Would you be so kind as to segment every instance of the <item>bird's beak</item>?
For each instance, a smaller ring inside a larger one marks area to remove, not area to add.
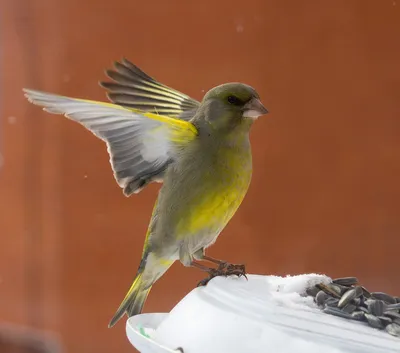
[[[260,101],[260,100],[256,98],[252,98],[249,102],[244,105],[243,112],[243,117],[252,118],[257,118],[262,115],[264,115],[268,113],[268,111]]]

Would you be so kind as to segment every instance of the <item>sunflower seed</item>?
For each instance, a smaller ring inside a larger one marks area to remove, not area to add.
[[[393,297],[385,293],[381,292],[372,292],[371,295],[371,297],[375,299],[384,301],[385,302],[388,304],[396,304],[396,299]]]
[[[340,294],[342,295],[349,290],[353,288],[353,285],[352,287],[340,285],[336,284],[337,288],[340,289]]]
[[[306,289],[306,294],[313,297],[317,297],[316,296],[320,290],[315,286],[313,286]]]
[[[391,310],[397,311],[395,310],[400,310],[400,303],[395,303],[397,304],[391,304],[386,306],[386,310],[389,311],[393,311]]]
[[[400,325],[396,324],[397,323],[393,323],[386,326],[386,331],[390,334],[394,336],[400,336]]]
[[[376,328],[381,329],[385,327],[383,325],[379,318],[371,314],[365,314],[365,316],[370,326]]]
[[[365,298],[369,298],[371,297],[371,293],[364,287],[362,285],[361,289],[362,287],[363,294]]]
[[[336,308],[330,307],[325,307],[327,308],[323,309],[323,312],[336,316],[348,319],[353,319],[352,315],[344,312],[341,310]]]
[[[343,286],[335,284],[331,283],[333,284],[329,284],[330,289],[331,289],[339,296],[340,296],[346,291],[350,288]]]
[[[354,299],[360,297],[363,293],[361,287],[357,286],[353,288],[344,293],[340,300],[338,304],[338,307],[341,308],[345,306],[345,305],[349,303]]]
[[[335,307],[337,308],[339,301],[338,299],[334,298],[329,298],[325,301],[325,305],[329,307]]]
[[[358,279],[355,277],[344,277],[342,278],[337,278],[332,281],[335,285],[336,284],[343,286],[350,286],[354,285],[358,283]]]
[[[365,319],[365,313],[362,311],[355,311],[351,314],[353,318],[353,319],[361,321],[364,321]]]
[[[367,302],[369,312],[374,315],[377,316],[382,316],[387,305],[381,300],[375,300],[369,299]]]
[[[349,303],[343,307],[342,310],[343,311],[350,314],[354,312],[357,308],[357,306],[350,303]]]
[[[392,323],[393,320],[391,318],[383,316],[380,316],[378,317],[381,322],[384,326],[386,326],[391,323]]]
[[[352,303],[357,306],[357,307],[361,305],[362,302],[361,298],[357,298],[353,299]]]
[[[320,290],[316,295],[315,298],[316,303],[320,306],[324,306],[325,302],[330,298],[329,295],[324,292],[325,291]]]
[[[319,289],[323,291],[329,295],[334,297],[336,298],[340,298],[340,293],[338,293],[335,289],[331,287],[331,284],[326,285],[321,283],[316,285]]]
[[[358,281],[355,277],[345,277],[335,279],[330,283],[320,283],[309,289],[306,293],[313,296],[314,300],[324,313],[348,319],[367,322],[372,327],[378,329],[384,329],[390,334],[394,336],[400,336],[400,297],[394,297],[382,292],[369,292],[365,287],[357,285]]]
[[[388,317],[392,319],[400,319],[400,313],[394,312],[396,311],[386,311],[384,314],[384,316]]]

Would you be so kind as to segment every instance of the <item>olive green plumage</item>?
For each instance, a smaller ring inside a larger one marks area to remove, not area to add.
[[[177,259],[186,266],[203,257],[205,249],[213,243],[239,207],[249,187],[252,173],[252,158],[249,137],[250,128],[257,117],[268,112],[260,102],[257,92],[250,86],[240,83],[231,83],[220,85],[207,92],[201,103],[158,82],[125,59],[115,65],[115,70],[108,70],[107,74],[114,82],[101,82],[113,104],[68,98],[25,89],[26,95],[31,102],[42,106],[48,111],[65,115],[83,125],[107,143],[111,163],[116,180],[127,196],[140,191],[148,184],[155,181],[163,183],[155,205],[146,237],[140,265],[133,283],[109,325],[113,326],[126,313],[130,316],[140,313],[152,286]]]

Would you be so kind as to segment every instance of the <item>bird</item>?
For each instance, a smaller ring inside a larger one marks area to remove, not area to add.
[[[229,82],[213,87],[205,93],[201,101],[196,100],[181,92],[161,83],[127,59],[114,62],[113,68],[104,71],[109,80],[98,82],[104,88],[109,102],[102,102],[70,97],[24,88],[24,96],[32,103],[41,107],[49,113],[60,114],[82,125],[106,144],[115,180],[127,197],[140,192],[150,184],[156,182],[161,184],[146,234],[140,263],[132,284],[108,325],[112,327],[126,314],[130,317],[141,313],[145,302],[154,283],[178,260],[186,267],[196,267],[209,273],[209,277],[199,285],[204,285],[214,276],[235,274],[245,275],[244,265],[233,265],[206,255],[205,250],[212,245],[238,209],[248,190],[252,175],[252,156],[249,132],[257,118],[268,113],[254,87],[238,82]],[[204,265],[199,261],[207,261],[218,265],[218,270]]]

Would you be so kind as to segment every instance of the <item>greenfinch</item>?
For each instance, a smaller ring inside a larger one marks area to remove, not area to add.
[[[258,93],[251,87],[242,83],[226,83],[213,88],[206,93],[200,102],[155,80],[125,58],[105,72],[112,81],[99,83],[107,90],[109,103],[66,97],[24,88],[25,95],[31,103],[41,106],[47,112],[61,114],[82,125],[106,143],[115,179],[127,197],[138,192],[154,181],[162,183],[146,235],[141,261],[133,283],[109,324],[110,328],[126,313],[129,317],[141,313],[146,299],[153,285],[177,259],[185,266],[195,266],[210,273],[210,278],[218,272],[197,262],[201,259],[216,263],[223,269],[226,263],[206,256],[205,249],[212,245],[239,207],[248,189],[252,174],[252,157],[249,132],[256,118],[269,112],[261,103]]]

